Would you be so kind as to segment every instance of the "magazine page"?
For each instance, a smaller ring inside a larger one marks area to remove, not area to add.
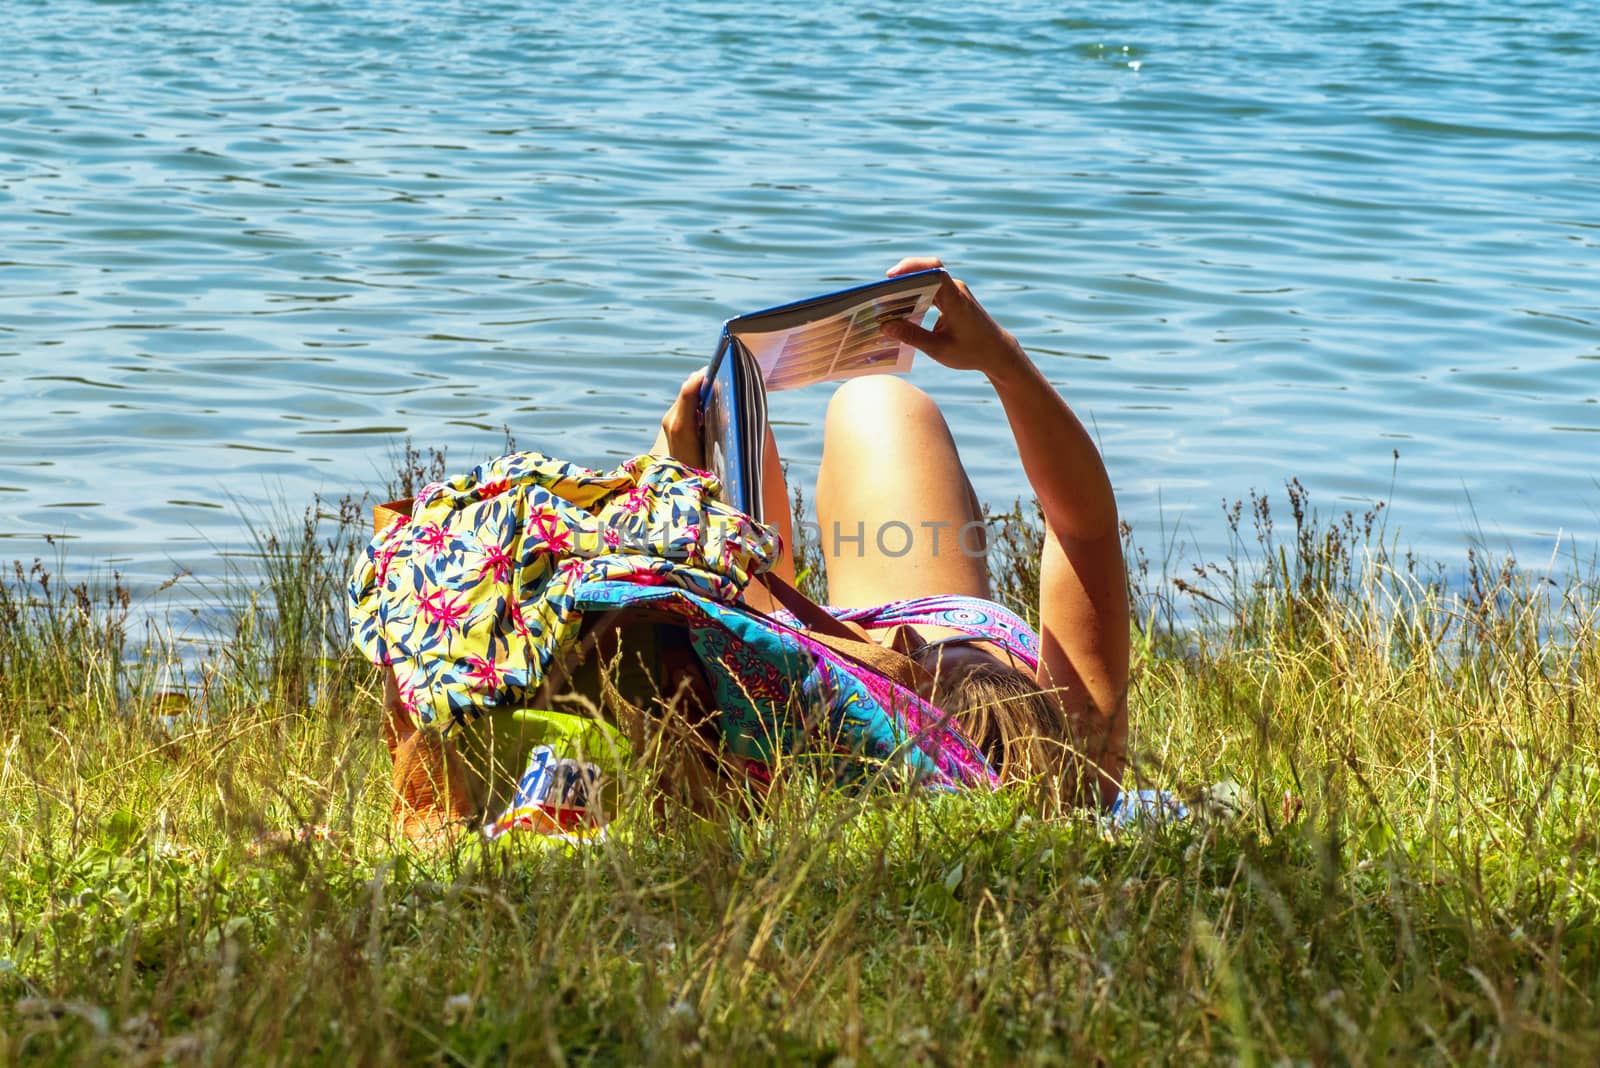
[[[921,324],[947,274],[940,268],[876,282],[737,317],[726,323],[699,400],[706,467],[723,481],[723,499],[760,521],[762,517],[762,457],[767,427],[766,391],[886,371],[905,371],[912,363],[913,349],[882,336],[879,324],[901,317]]]
[[[823,381],[891,371],[905,372],[911,365],[915,350],[881,335],[880,324],[891,319],[909,319],[920,324],[931,307],[934,295],[945,278],[945,272],[937,269],[891,279],[732,319],[727,325],[728,333],[747,347],[760,369],[767,391],[796,388]]]

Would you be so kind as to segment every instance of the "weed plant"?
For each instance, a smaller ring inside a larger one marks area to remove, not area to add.
[[[985,794],[842,793],[797,777],[758,812],[734,800],[704,816],[658,803],[625,781],[619,834],[584,849],[553,848],[528,836],[423,853],[392,837],[377,677],[343,641],[342,586],[362,509],[320,509],[258,537],[261,571],[234,599],[237,632],[178,717],[153,665],[170,651],[128,642],[129,594],[119,583],[69,587],[44,563],[12,572],[0,598],[0,1063],[683,1063],[1592,1062],[1600,1045],[1600,872],[1595,871],[1600,687],[1595,569],[1578,561],[1549,577],[1473,553],[1458,576],[1399,553],[1379,511],[1320,520],[1299,483],[1288,486],[1292,533],[1261,495],[1224,510],[1236,538],[1229,558],[1164,577],[1128,539],[1134,616],[1133,786],[1170,790],[1192,802],[1193,817],[1116,829],[1095,816],[1056,816],[1025,788]],[[1028,607],[1037,523],[1020,503],[994,537],[998,594]]]

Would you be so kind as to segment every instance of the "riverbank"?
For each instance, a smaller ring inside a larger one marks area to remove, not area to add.
[[[228,595],[233,628],[185,700],[167,692],[160,643],[132,644],[127,596],[18,570],[0,589],[0,900],[0,1059],[10,1063],[286,1062],[1023,1063],[1069,1060],[1580,1060],[1600,1046],[1600,914],[1594,813],[1600,810],[1600,586],[1591,567],[1557,585],[1502,561],[1423,562],[1399,552],[1380,511],[1320,521],[1294,483],[1287,502],[1255,498],[1230,511],[1233,558],[1172,574],[1135,549],[1130,554],[1137,618],[1132,710],[1139,782],[1191,797],[1222,779],[1238,785],[1234,805],[1200,805],[1197,819],[1113,831],[1090,817],[1054,818],[1026,791],[962,797],[845,796],[797,783],[765,814],[701,820],[669,811],[608,842],[570,854],[520,840],[427,856],[388,834],[387,759],[377,733],[375,676],[343,643],[340,581],[361,509],[260,535],[260,574]],[[1018,509],[993,558],[1001,595],[1027,599],[1030,526]]]

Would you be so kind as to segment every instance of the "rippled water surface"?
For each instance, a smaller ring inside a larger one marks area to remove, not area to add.
[[[1067,5],[570,4],[364,3],[0,3],[0,556],[33,556],[47,533],[73,538],[69,560],[112,564],[147,586],[186,568],[203,577],[243,543],[239,515],[382,486],[406,434],[467,466],[516,440],[598,465],[642,449],[676,383],[708,357],[723,317],[875,276],[904,251],[942,254],[1023,340],[1102,440],[1126,516],[1150,547],[1177,530],[1207,553],[1225,544],[1219,501],[1300,477],[1324,512],[1390,497],[1404,541],[1450,561],[1471,538],[1542,561],[1561,534],[1592,544],[1600,510],[1600,4],[1580,3],[1162,2]],[[1000,412],[982,383],[921,361],[913,377],[944,403],[982,496],[1005,501],[1025,488]],[[774,396],[781,441],[799,470],[815,469],[825,389]]]

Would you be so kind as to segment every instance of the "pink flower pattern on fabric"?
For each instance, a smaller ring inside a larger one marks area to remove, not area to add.
[[[629,491],[620,506],[621,510],[630,514],[637,514],[646,508],[649,503],[649,494],[642,486]]]
[[[513,631],[516,637],[526,639],[531,637],[531,630],[522,611],[521,605],[515,600],[510,600],[509,605],[509,613],[513,626]]]
[[[479,572],[480,580],[487,574],[490,580],[496,583],[504,583],[508,581],[513,567],[513,562],[502,546],[491,541],[483,550],[483,560]]]
[[[420,722],[468,720],[490,706],[512,703],[538,688],[550,664],[576,642],[583,613],[573,607],[573,588],[585,581],[615,579],[654,585],[674,585],[720,601],[734,601],[752,575],[772,565],[774,538],[717,498],[721,484],[668,457],[639,455],[611,472],[595,472],[536,453],[513,453],[481,465],[469,474],[429,485],[415,499],[411,518],[390,524],[374,538],[350,583],[352,622],[357,644],[370,658],[415,681],[414,717]],[[683,542],[699,543],[718,543],[717,560],[682,559]]]
[[[390,570],[399,547],[391,543],[378,550],[375,556],[375,560],[377,567],[377,580],[379,584],[386,584]]]
[[[420,706],[420,694],[411,675],[402,675],[397,672],[397,688],[402,706],[409,712],[416,713]]]
[[[564,526],[558,512],[542,511],[532,516],[531,525],[533,533],[542,544],[541,550],[550,553],[566,551],[570,546],[570,534]]]
[[[448,631],[457,630],[470,613],[470,607],[461,596],[449,594],[444,590],[435,589],[419,598],[418,605],[425,619],[431,624],[441,625]]]
[[[498,688],[504,680],[505,670],[497,665],[492,655],[487,657],[474,655],[467,658],[468,668],[466,675],[467,679],[475,690],[484,691],[492,691]]]
[[[448,547],[448,536],[444,529],[437,524],[428,524],[421,529],[416,540],[419,547],[432,556],[436,557],[444,553]]]

